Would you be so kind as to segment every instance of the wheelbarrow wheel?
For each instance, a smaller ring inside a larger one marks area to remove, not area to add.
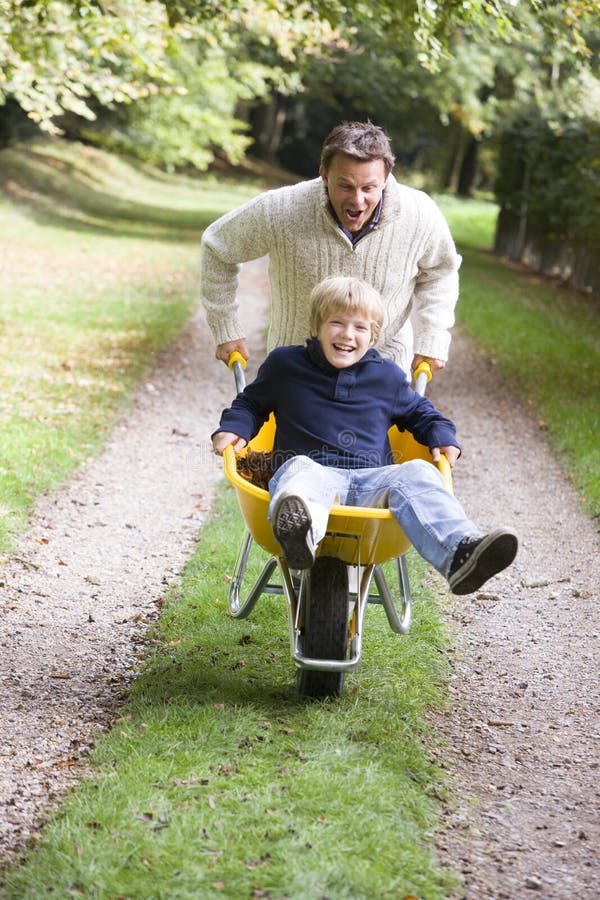
[[[347,567],[341,560],[331,557],[319,557],[305,580],[305,594],[303,601],[302,647],[305,657],[316,659],[345,660],[348,641],[348,580]],[[299,672],[299,691],[301,695],[309,697],[339,696],[343,690],[344,672],[316,670],[301,668]]]

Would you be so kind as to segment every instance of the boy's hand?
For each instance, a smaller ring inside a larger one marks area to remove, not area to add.
[[[447,445],[449,446],[435,447],[431,450],[433,462],[435,463],[439,461],[442,454],[447,458],[451,468],[453,468],[455,463],[458,459],[461,451],[456,447],[452,445]]]
[[[232,445],[235,452],[239,452],[246,446],[247,442],[245,439],[234,433],[226,432],[219,432],[212,438],[213,452],[219,455],[222,455],[226,447]]]

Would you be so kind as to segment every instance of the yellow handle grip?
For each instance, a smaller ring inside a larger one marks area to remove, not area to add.
[[[236,362],[240,363],[243,369],[245,369],[247,364],[246,360],[243,356],[239,351],[235,350],[230,355],[227,364],[230,369],[233,370],[233,367]]]
[[[431,381],[432,377],[432,373],[430,364],[425,361],[421,361],[416,368],[413,374],[413,378],[416,380],[420,374],[425,374],[427,377],[427,382]]]

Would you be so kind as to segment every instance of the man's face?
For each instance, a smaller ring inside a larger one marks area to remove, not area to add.
[[[320,174],[327,188],[330,202],[342,226],[351,233],[357,233],[371,218],[378,204],[387,180],[384,163],[381,159],[363,162],[342,154],[334,154],[327,171],[321,166]]]

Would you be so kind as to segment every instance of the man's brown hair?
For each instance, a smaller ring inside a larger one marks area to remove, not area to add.
[[[390,140],[383,130],[370,122],[344,122],[332,129],[323,143],[320,163],[323,170],[327,172],[332,159],[335,154],[343,154],[363,162],[381,159],[384,164],[386,177],[390,172],[395,164],[395,158],[391,148]]]

